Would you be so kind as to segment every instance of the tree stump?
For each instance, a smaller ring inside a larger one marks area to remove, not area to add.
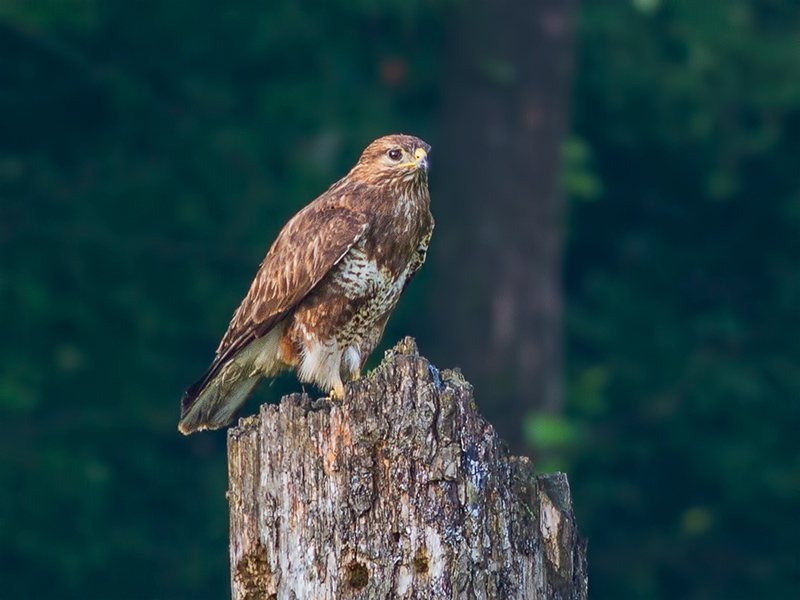
[[[439,371],[419,355],[414,341],[408,337],[387,353],[383,362],[370,375],[347,386],[345,400],[340,404],[296,394],[284,397],[280,405],[262,405],[259,415],[244,419],[228,433],[230,549],[233,600],[436,599],[587,599],[586,551],[575,524],[567,478],[562,474],[535,477],[528,458],[510,456],[493,429],[476,411],[471,387],[457,371]]]

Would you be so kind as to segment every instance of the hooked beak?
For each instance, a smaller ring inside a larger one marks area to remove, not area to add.
[[[423,148],[417,148],[415,152],[415,164],[417,168],[427,173],[429,166],[429,161],[427,153]]]
[[[400,164],[399,167],[408,167],[413,166],[422,171],[427,172],[429,167],[429,164],[427,152],[422,148],[417,148],[415,151],[415,160],[410,162]]]

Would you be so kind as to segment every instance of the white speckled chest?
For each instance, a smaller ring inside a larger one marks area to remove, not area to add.
[[[368,257],[364,250],[363,244],[359,244],[350,250],[332,275],[333,283],[341,289],[342,294],[348,301],[347,306],[353,310],[346,322],[340,322],[342,327],[338,335],[340,347],[345,347],[369,334],[369,330],[390,313],[398,301],[408,277],[408,266],[399,273],[394,273],[386,266],[380,267],[375,259]]]

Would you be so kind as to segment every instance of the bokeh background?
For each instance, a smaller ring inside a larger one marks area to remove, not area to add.
[[[225,598],[228,592],[225,433],[182,437],[176,431],[180,393],[201,374],[267,247],[285,220],[349,169],[366,143],[387,132],[412,132],[433,144],[431,185],[437,226],[428,263],[407,291],[388,328],[383,348],[409,333],[440,367],[460,366],[476,386],[479,406],[515,449],[533,456],[540,470],[564,469],[572,482],[578,525],[588,540],[592,599],[792,599],[800,597],[800,5],[794,0],[538,0],[515,12],[511,2],[436,0],[223,2],[88,0],[0,0],[0,598]],[[244,411],[300,388],[290,376],[263,386]]]

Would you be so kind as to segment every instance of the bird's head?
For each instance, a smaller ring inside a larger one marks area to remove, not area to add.
[[[367,146],[356,165],[351,172],[351,176],[371,184],[377,184],[393,182],[426,183],[429,166],[428,154],[430,147],[427,143],[416,137],[402,134],[395,134],[379,138]]]

